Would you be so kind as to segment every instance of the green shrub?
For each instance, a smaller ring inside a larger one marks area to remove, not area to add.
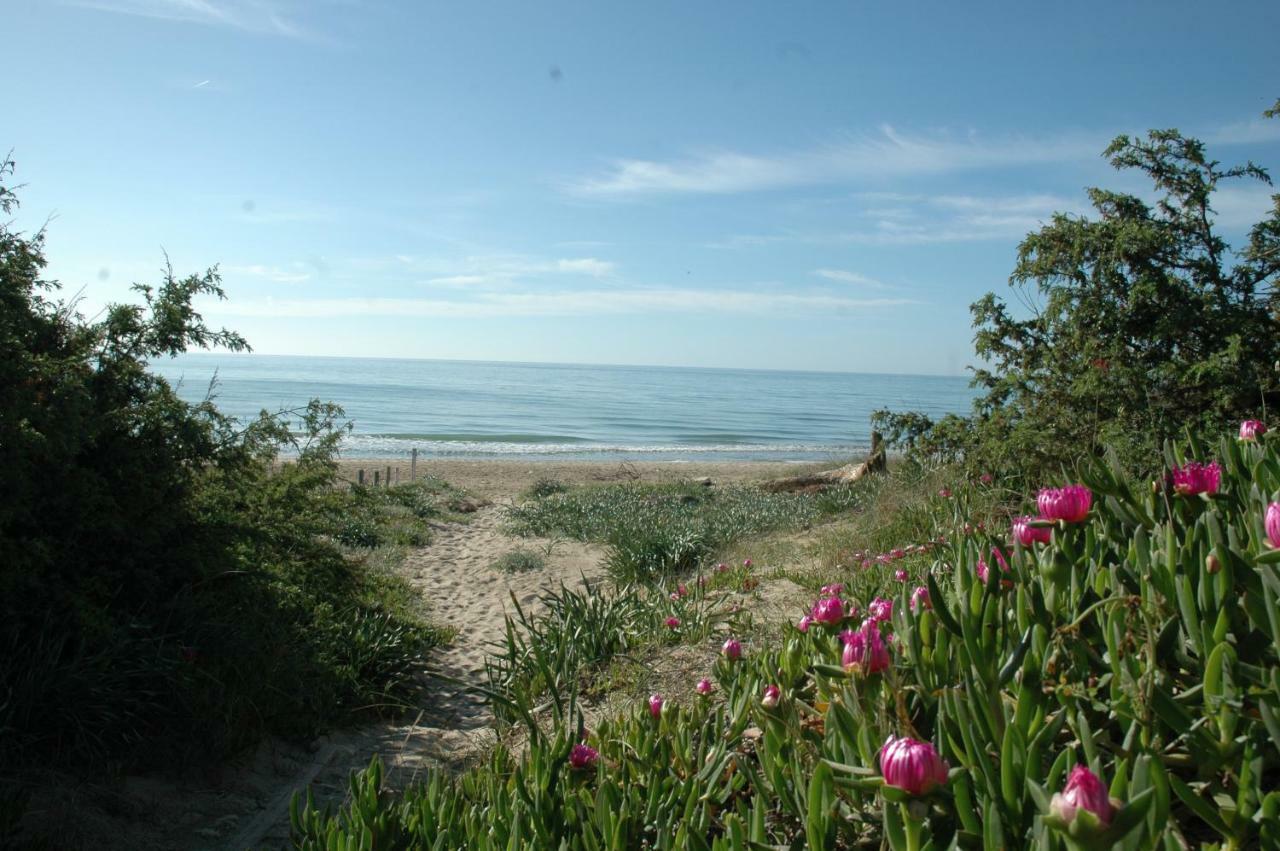
[[[567,491],[570,487],[559,479],[552,477],[540,477],[525,491],[525,496],[530,499],[540,499]]]
[[[0,785],[33,768],[95,772],[105,764],[126,768],[179,765],[222,757],[269,733],[303,738],[364,708],[401,702],[414,680],[409,670],[440,635],[422,625],[421,612],[405,607],[402,584],[343,556],[332,539],[362,546],[425,534],[359,495],[337,489],[332,456],[344,428],[340,407],[319,403],[240,424],[222,415],[209,399],[195,406],[182,401],[167,382],[148,371],[148,362],[196,347],[248,348],[236,333],[208,328],[192,307],[198,297],[223,295],[216,269],[181,279],[168,271],[159,287],[137,286],[141,305],[112,305],[94,322],[52,298],[58,284],[43,280],[43,234],[27,237],[0,221],[0,466],[6,480],[0,516]],[[12,164],[0,163],[0,213],[9,213],[17,201],[4,183]],[[292,452],[293,461],[272,472],[280,448]]]

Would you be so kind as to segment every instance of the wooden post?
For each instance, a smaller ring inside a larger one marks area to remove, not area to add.
[[[395,469],[395,481],[397,485],[400,483],[400,468],[397,466]]]
[[[375,469],[374,473],[373,485],[376,489],[379,485],[380,471],[376,470]]]
[[[418,454],[418,449],[414,447],[411,451],[411,461],[410,480],[411,482],[416,481],[416,469]]]
[[[386,468],[386,473],[385,484],[388,489],[391,485],[391,467],[389,464]]]
[[[357,472],[357,481],[360,486],[364,485],[365,476],[365,472],[363,468],[359,468]]]

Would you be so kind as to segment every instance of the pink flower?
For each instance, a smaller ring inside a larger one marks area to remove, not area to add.
[[[1012,522],[1012,532],[1015,539],[1024,547],[1029,548],[1035,543],[1050,543],[1052,535],[1052,529],[1045,527],[1038,527],[1030,525],[1035,518],[1025,515],[1014,518]]]
[[[1063,822],[1069,824],[1074,820],[1079,809],[1087,810],[1097,817],[1102,826],[1108,825],[1114,816],[1115,808],[1110,801],[1107,788],[1097,776],[1084,765],[1077,765],[1070,772],[1063,792],[1054,794],[1050,804],[1051,813]]]
[[[1040,491],[1037,500],[1038,509],[1042,518],[1069,523],[1079,523],[1086,519],[1092,503],[1092,493],[1086,486],[1077,484],[1058,488],[1045,488]]]
[[[1241,423],[1239,433],[1239,439],[1243,441],[1255,441],[1268,431],[1265,424],[1257,420],[1246,420]]]
[[[728,638],[722,646],[722,654],[730,661],[736,661],[740,659],[742,655],[742,646],[739,640],[735,638]]]
[[[742,563],[742,566],[747,569],[751,568],[753,564],[752,560],[750,558],[746,558]]]
[[[763,695],[761,699],[761,704],[765,709],[770,710],[774,709],[778,704],[780,697],[780,689],[775,685],[769,685],[765,687]]]
[[[650,715],[655,719],[660,717],[664,707],[664,700],[660,694],[655,693],[648,699],[648,707]]]
[[[881,772],[886,784],[903,790],[912,795],[924,795],[937,786],[947,783],[949,764],[941,758],[932,744],[918,741],[908,737],[898,738],[890,736],[880,751],[879,758]]]
[[[677,617],[672,616],[665,619],[665,625],[670,629],[677,629],[681,624],[681,620]]]
[[[696,684],[695,689],[698,694],[702,696],[707,696],[711,694],[713,690],[713,686],[710,680],[704,677]]]
[[[932,608],[929,593],[929,589],[925,586],[919,586],[914,589],[910,598],[910,607],[913,612],[930,609]]]
[[[995,478],[989,473],[984,473],[980,475],[979,480],[982,484],[991,484]]]
[[[889,651],[875,622],[869,621],[856,631],[847,631],[840,636],[844,642],[841,661],[846,671],[856,669],[864,675],[879,673],[887,669],[891,662]]]
[[[833,625],[840,623],[845,617],[845,604],[838,596],[820,598],[813,606],[810,613],[814,621],[824,624]]]
[[[814,622],[814,618],[810,615],[804,615],[797,624],[796,627],[801,633],[806,633]]]
[[[876,621],[887,621],[891,619],[893,607],[893,600],[891,599],[876,597],[869,605],[868,612],[871,618]]]
[[[979,581],[985,585],[988,582],[989,570],[987,563],[980,557],[976,566],[975,571]],[[992,547],[991,554],[1003,573],[1008,573],[1010,568],[1003,555],[998,548]],[[1012,587],[1013,583],[1002,577],[1000,581],[1002,587]]]
[[[1211,462],[1207,465],[1192,461],[1181,467],[1175,466],[1170,474],[1174,491],[1181,495],[1214,494],[1219,490],[1221,475],[1221,469],[1217,462]]]
[[[891,550],[890,555],[891,559],[896,560],[904,558],[906,554],[902,548],[895,548]]]
[[[822,586],[819,593],[824,596],[832,596],[837,597],[842,594],[844,587],[844,583],[833,583]]]
[[[719,573],[727,572],[729,569],[728,565],[722,562],[717,564],[714,570]]]
[[[597,762],[599,755],[598,751],[585,744],[575,744],[571,750],[569,758],[569,763],[573,769],[580,770],[593,767]]]
[[[944,487],[939,490],[938,494],[941,498],[948,499],[952,497],[952,491],[948,487]]]
[[[897,582],[906,582],[909,577],[907,570],[900,568],[895,571],[894,577]]]
[[[869,569],[872,565],[872,561],[868,558],[864,558],[861,562],[860,566],[864,570]]]
[[[1280,503],[1271,503],[1266,510],[1264,523],[1266,533],[1272,547],[1276,548],[1280,548]]]

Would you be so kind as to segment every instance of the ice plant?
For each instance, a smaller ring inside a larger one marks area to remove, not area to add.
[[[843,593],[844,587],[844,583],[833,583],[822,586],[819,593],[823,596],[829,596],[838,597]]]
[[[710,695],[714,687],[708,678],[704,677],[696,684],[695,689],[698,694],[702,696],[706,696]]]
[[[989,473],[984,473],[979,477],[979,481],[983,484],[991,484],[995,478]]]
[[[796,627],[800,632],[807,632],[814,621],[814,618],[810,615],[804,615],[797,624]]]
[[[648,701],[648,707],[651,717],[656,719],[660,717],[664,706],[664,698],[659,694],[656,693],[651,695]]]
[[[1076,765],[1069,774],[1063,792],[1054,794],[1050,803],[1050,812],[1054,819],[1061,821],[1063,825],[1070,825],[1075,819],[1078,811],[1082,809],[1092,813],[1103,827],[1110,824],[1116,810],[1109,798],[1107,788],[1102,782],[1090,769],[1083,765]]]
[[[1280,503],[1270,503],[1266,511],[1264,523],[1267,536],[1272,547],[1276,548],[1280,548]]]
[[[895,571],[894,577],[897,582],[906,582],[910,576],[904,568],[900,568]]]
[[[910,607],[912,612],[931,609],[932,607],[928,589],[927,586],[919,586],[914,589],[910,598]]]
[[[1265,424],[1258,420],[1246,420],[1241,423],[1239,431],[1239,439],[1242,441],[1255,441],[1267,431]]]
[[[1088,487],[1079,484],[1056,488],[1045,488],[1038,493],[1037,506],[1042,518],[1069,523],[1079,523],[1085,521],[1092,504],[1092,493]]]
[[[740,659],[742,655],[742,646],[740,641],[731,637],[726,640],[722,646],[722,654],[730,661],[736,661]]]
[[[768,710],[774,709],[778,704],[780,697],[780,689],[775,685],[772,684],[765,687],[761,701],[762,707]]]
[[[918,741],[908,737],[896,738],[890,735],[879,754],[880,769],[886,785],[893,786],[915,796],[926,794],[936,787],[946,783],[949,770],[949,764],[942,759],[931,743]]]
[[[1037,527],[1030,524],[1035,519],[1027,515],[1015,517],[1012,523],[1012,529],[1013,537],[1024,547],[1029,548],[1035,543],[1050,543],[1052,535],[1052,529],[1045,527]]]
[[[665,625],[670,629],[677,629],[681,624],[679,617],[670,616],[665,619]]]
[[[813,606],[810,613],[812,620],[822,624],[833,625],[839,624],[845,618],[845,604],[838,596],[820,598]]]
[[[599,754],[597,750],[585,744],[575,744],[571,750],[569,758],[570,765],[573,769],[580,770],[590,768],[594,766],[598,760]]]
[[[893,600],[891,599],[877,597],[869,604],[868,613],[871,618],[876,621],[887,621],[891,619],[893,607]]]
[[[1169,475],[1175,492],[1185,496],[1204,494],[1215,494],[1219,489],[1221,481],[1221,469],[1217,462],[1212,462],[1208,464],[1192,461],[1181,467],[1175,466]]]
[[[751,568],[753,564],[752,560],[750,558],[746,558],[742,563],[742,566],[747,569]]]
[[[856,669],[863,674],[881,673],[890,666],[891,660],[888,647],[885,643],[875,622],[868,621],[856,631],[847,631],[841,635],[844,645],[841,660],[842,665],[847,672]]]
[[[941,498],[948,499],[952,497],[952,492],[948,487],[944,487],[939,490],[938,494]]]

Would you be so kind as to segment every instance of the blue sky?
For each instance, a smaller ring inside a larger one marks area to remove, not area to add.
[[[1113,172],[1098,154],[1114,134],[1171,126],[1206,139],[1217,158],[1280,168],[1280,123],[1259,118],[1280,94],[1280,3],[1126,3],[394,2],[388,0],[44,0],[11,4],[4,13],[10,85],[0,120],[0,148],[13,148],[23,200],[21,226],[48,226],[49,272],[92,313],[107,301],[126,299],[133,281],[155,282],[166,251],[180,273],[220,264],[230,302],[203,305],[210,320],[236,328],[264,353],[722,366],[955,374],[972,361],[968,305],[987,290],[1005,293],[1018,239],[1057,210],[1083,211],[1087,185],[1144,191],[1136,177]],[[1269,205],[1267,187],[1238,183],[1218,200],[1221,226],[1236,236]]]

